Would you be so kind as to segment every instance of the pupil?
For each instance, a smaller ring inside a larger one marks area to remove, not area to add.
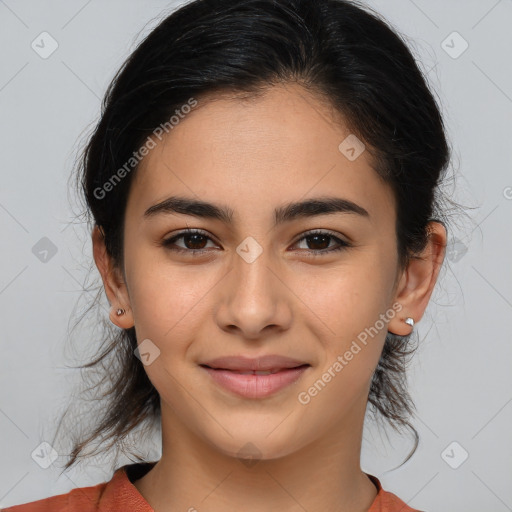
[[[330,238],[328,235],[312,235],[308,237],[309,239],[318,240],[319,238],[322,239],[323,237],[324,241],[325,241]],[[325,249],[327,246],[328,248],[329,243],[327,241],[327,245],[323,244],[320,244],[324,246],[319,248],[317,247],[309,247],[314,250]],[[317,242],[313,242],[313,246],[315,243]],[[308,246],[312,245],[308,243]]]
[[[185,241],[185,245],[190,249],[201,249],[204,247],[197,247],[196,244],[202,245],[200,243],[200,239],[203,238],[204,240],[204,235],[198,234],[189,234],[191,235],[186,235],[184,239]],[[193,239],[192,243],[187,243],[187,240],[191,240],[189,239]],[[199,239],[199,242],[196,240]],[[189,246],[192,245],[192,247]]]

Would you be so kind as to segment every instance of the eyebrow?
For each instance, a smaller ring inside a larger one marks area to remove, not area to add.
[[[329,196],[309,199],[299,202],[289,203],[275,209],[274,214],[274,221],[276,225],[292,221],[296,219],[313,217],[323,215],[343,213],[354,214],[367,218],[371,217],[366,209],[349,200],[341,198]],[[203,201],[185,197],[172,196],[148,208],[144,213],[144,219],[150,219],[162,214],[182,214],[200,218],[215,219],[229,225],[233,224],[234,211],[226,205],[217,205]]]

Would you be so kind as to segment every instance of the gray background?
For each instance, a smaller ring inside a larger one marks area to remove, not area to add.
[[[393,471],[411,450],[411,437],[384,434],[370,424],[365,426],[362,460],[362,469],[379,477],[385,489],[394,492],[413,507],[429,511],[512,511],[512,374],[511,370],[512,288],[512,183],[511,160],[512,78],[510,55],[512,48],[512,2],[508,0],[433,0],[378,0],[369,3],[412,40],[411,45],[439,96],[453,148],[457,187],[448,192],[458,201],[473,207],[470,224],[462,219],[451,234],[448,258],[427,314],[417,327],[422,342],[410,369],[409,380],[418,415],[413,420],[421,439],[416,455],[401,468]],[[177,4],[163,1],[28,1],[0,0],[0,121],[1,159],[0,218],[2,245],[0,256],[1,367],[0,372],[0,507],[34,500],[111,479],[106,461],[59,476],[64,456],[44,470],[30,456],[48,436],[80,373],[65,367],[77,363],[67,345],[70,316],[93,298],[93,293],[81,291],[93,256],[86,225],[72,221],[80,209],[68,183],[77,150],[99,113],[101,97],[114,73],[142,37],[157,23],[156,16]],[[56,51],[44,60],[31,46],[45,30],[59,43]],[[81,340],[94,351],[92,336],[82,328]],[[470,46],[461,54],[463,42],[452,34],[456,30]],[[42,253],[41,248],[54,246],[57,252]],[[149,457],[150,461],[158,458],[158,447]]]

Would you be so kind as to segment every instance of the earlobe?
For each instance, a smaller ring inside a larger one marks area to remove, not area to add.
[[[412,330],[413,325],[421,319],[427,306],[434,288],[444,257],[446,245],[446,229],[441,223],[433,221],[428,224],[428,239],[425,249],[419,254],[412,256],[402,275],[396,292],[395,301],[401,304],[402,308],[399,314],[388,323],[388,331],[398,335],[408,335]],[[411,326],[411,321],[405,321],[409,318],[413,320]]]
[[[93,254],[96,265],[100,273],[108,300],[111,305],[109,316],[112,323],[123,329],[127,329],[134,326],[131,310],[128,305],[129,301],[126,286],[120,276],[119,270],[113,263],[112,259],[108,253],[104,241],[104,236],[100,226],[95,225],[92,232]]]
[[[415,324],[414,318],[409,316],[407,317],[400,316],[389,322],[388,327],[388,332],[397,335],[401,336],[405,336],[411,333]]]
[[[134,326],[133,318],[131,314],[131,310],[128,308],[123,308],[112,306],[109,313],[109,317],[112,323],[123,329],[128,329]]]

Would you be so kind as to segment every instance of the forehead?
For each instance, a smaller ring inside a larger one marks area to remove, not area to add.
[[[327,103],[296,84],[273,86],[257,97],[237,97],[225,94],[198,99],[198,105],[189,113],[183,116],[168,134],[164,136],[142,161],[132,183],[128,207],[142,217],[146,208],[170,195],[184,195],[208,201],[233,205],[233,209],[237,211],[237,205],[260,209],[271,203],[275,205],[309,196],[330,195],[335,193],[355,202],[361,199],[368,204],[383,199],[389,204],[391,191],[373,169],[373,159],[369,151],[365,150],[355,159],[350,159],[340,149],[345,150],[353,135],[340,114]]]

